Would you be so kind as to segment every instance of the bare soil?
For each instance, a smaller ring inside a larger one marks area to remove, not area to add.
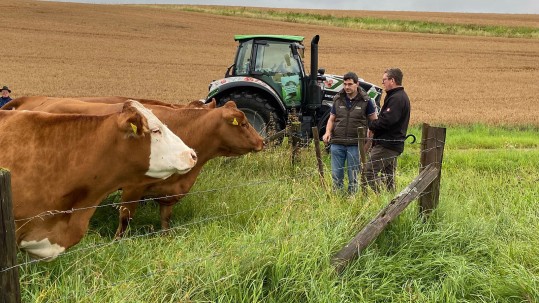
[[[139,6],[61,3],[21,0],[0,0],[3,45],[0,52],[3,70],[0,77],[0,85],[8,85],[12,90],[12,98],[28,95],[72,96],[93,96],[114,95],[158,99],[170,102],[181,103],[206,97],[210,80],[221,78],[232,61],[236,46],[233,34],[289,34],[306,36],[306,46],[315,34],[320,34],[320,67],[326,68],[327,73],[342,74],[348,71],[356,71],[365,80],[380,84],[383,72],[388,67],[400,67],[404,73],[403,84],[412,101],[412,123],[449,124],[485,123],[491,125],[539,125],[539,41],[534,39],[476,37],[371,31],[229,17]],[[500,24],[512,26],[539,26],[539,15],[457,14],[446,13],[366,12],[352,11],[331,13],[369,15],[389,18],[484,24]]]

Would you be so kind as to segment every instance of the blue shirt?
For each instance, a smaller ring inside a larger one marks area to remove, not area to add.
[[[13,99],[9,97],[6,97],[8,98],[3,97],[0,97],[0,107],[1,107],[7,103]]]

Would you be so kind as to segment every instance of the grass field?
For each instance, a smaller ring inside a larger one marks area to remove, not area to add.
[[[53,262],[23,264],[19,269],[23,302],[389,302],[539,302],[539,239],[537,235],[539,198],[539,108],[537,79],[539,75],[539,44],[535,38],[511,38],[381,31],[245,18],[184,11],[167,7],[71,4],[51,2],[0,0],[0,11],[10,12],[3,15],[2,85],[9,85],[15,97],[27,95],[72,96],[118,95],[159,99],[171,102],[184,102],[205,97],[209,81],[223,76],[235,53],[234,33],[299,34],[309,38],[320,33],[320,65],[330,73],[342,74],[352,69],[368,81],[379,83],[385,67],[400,66],[405,74],[404,85],[412,100],[412,132],[419,138],[421,122],[448,127],[439,205],[428,223],[420,222],[414,202],[338,277],[329,262],[332,255],[340,249],[394,197],[390,194],[349,197],[335,195],[320,186],[312,148],[303,150],[298,165],[291,166],[287,146],[232,159],[214,159],[207,164],[190,194],[175,207],[173,227],[166,235],[159,230],[158,210],[151,201],[139,208],[128,235],[123,241],[112,242],[116,227],[118,194],[110,196],[92,218],[90,231],[83,241]],[[365,17],[434,22],[539,28],[539,15],[451,14],[388,12],[330,12],[337,17]],[[399,160],[398,189],[404,188],[418,173],[419,144],[408,145]],[[325,180],[330,183],[328,155],[324,155]],[[30,261],[24,254],[19,255],[20,264]]]
[[[522,130],[518,136],[511,136],[511,130],[457,127],[448,129],[441,186],[440,204],[428,222],[424,223],[419,219],[417,205],[413,202],[339,277],[334,272],[329,260],[393,198],[390,194],[350,197],[334,195],[320,187],[313,148],[303,150],[295,167],[291,166],[287,146],[235,159],[218,159],[208,163],[191,193],[175,208],[173,227],[166,235],[159,230],[158,211],[153,203],[147,203],[136,215],[127,238],[118,242],[112,242],[116,226],[117,211],[111,206],[99,208],[92,220],[90,232],[81,243],[52,263],[35,263],[21,267],[21,285],[25,302],[200,302],[536,302],[539,298],[539,248],[538,225],[539,190],[538,186],[539,148],[535,130]],[[418,173],[419,145],[407,145],[399,161],[398,188],[402,190]],[[324,155],[326,181],[330,183],[328,157]],[[113,194],[103,205],[119,202],[119,197]],[[411,131],[419,136],[420,128]],[[20,262],[28,261],[21,255]]]
[[[389,17],[382,15],[348,12],[336,14],[332,11],[308,11],[284,9],[266,9],[238,7],[198,6],[176,5],[172,6],[150,5],[146,7],[216,14],[220,15],[258,19],[282,21],[305,24],[330,26],[368,30],[380,30],[390,32],[404,32],[457,35],[520,38],[539,38],[539,27],[535,24],[529,26],[517,25],[507,25],[500,21],[490,24],[484,19],[485,24],[476,23],[471,19],[469,24],[456,20],[433,20],[424,16],[416,19],[410,18],[401,18],[397,15]],[[400,16],[407,16],[401,12]]]

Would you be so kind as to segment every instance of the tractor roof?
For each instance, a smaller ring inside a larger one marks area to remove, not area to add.
[[[304,40],[304,36],[284,35],[235,35],[234,38],[235,41],[241,41],[253,39],[260,39],[279,40],[290,41],[301,42]]]

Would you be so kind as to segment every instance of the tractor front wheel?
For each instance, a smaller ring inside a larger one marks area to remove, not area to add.
[[[244,112],[249,121],[261,136],[265,138],[270,134],[270,121],[273,117],[274,130],[277,132],[282,129],[282,122],[275,109],[265,97],[259,94],[245,91],[241,91],[239,92],[234,92],[221,98],[219,103],[222,105],[230,100],[235,101],[238,108]]]

